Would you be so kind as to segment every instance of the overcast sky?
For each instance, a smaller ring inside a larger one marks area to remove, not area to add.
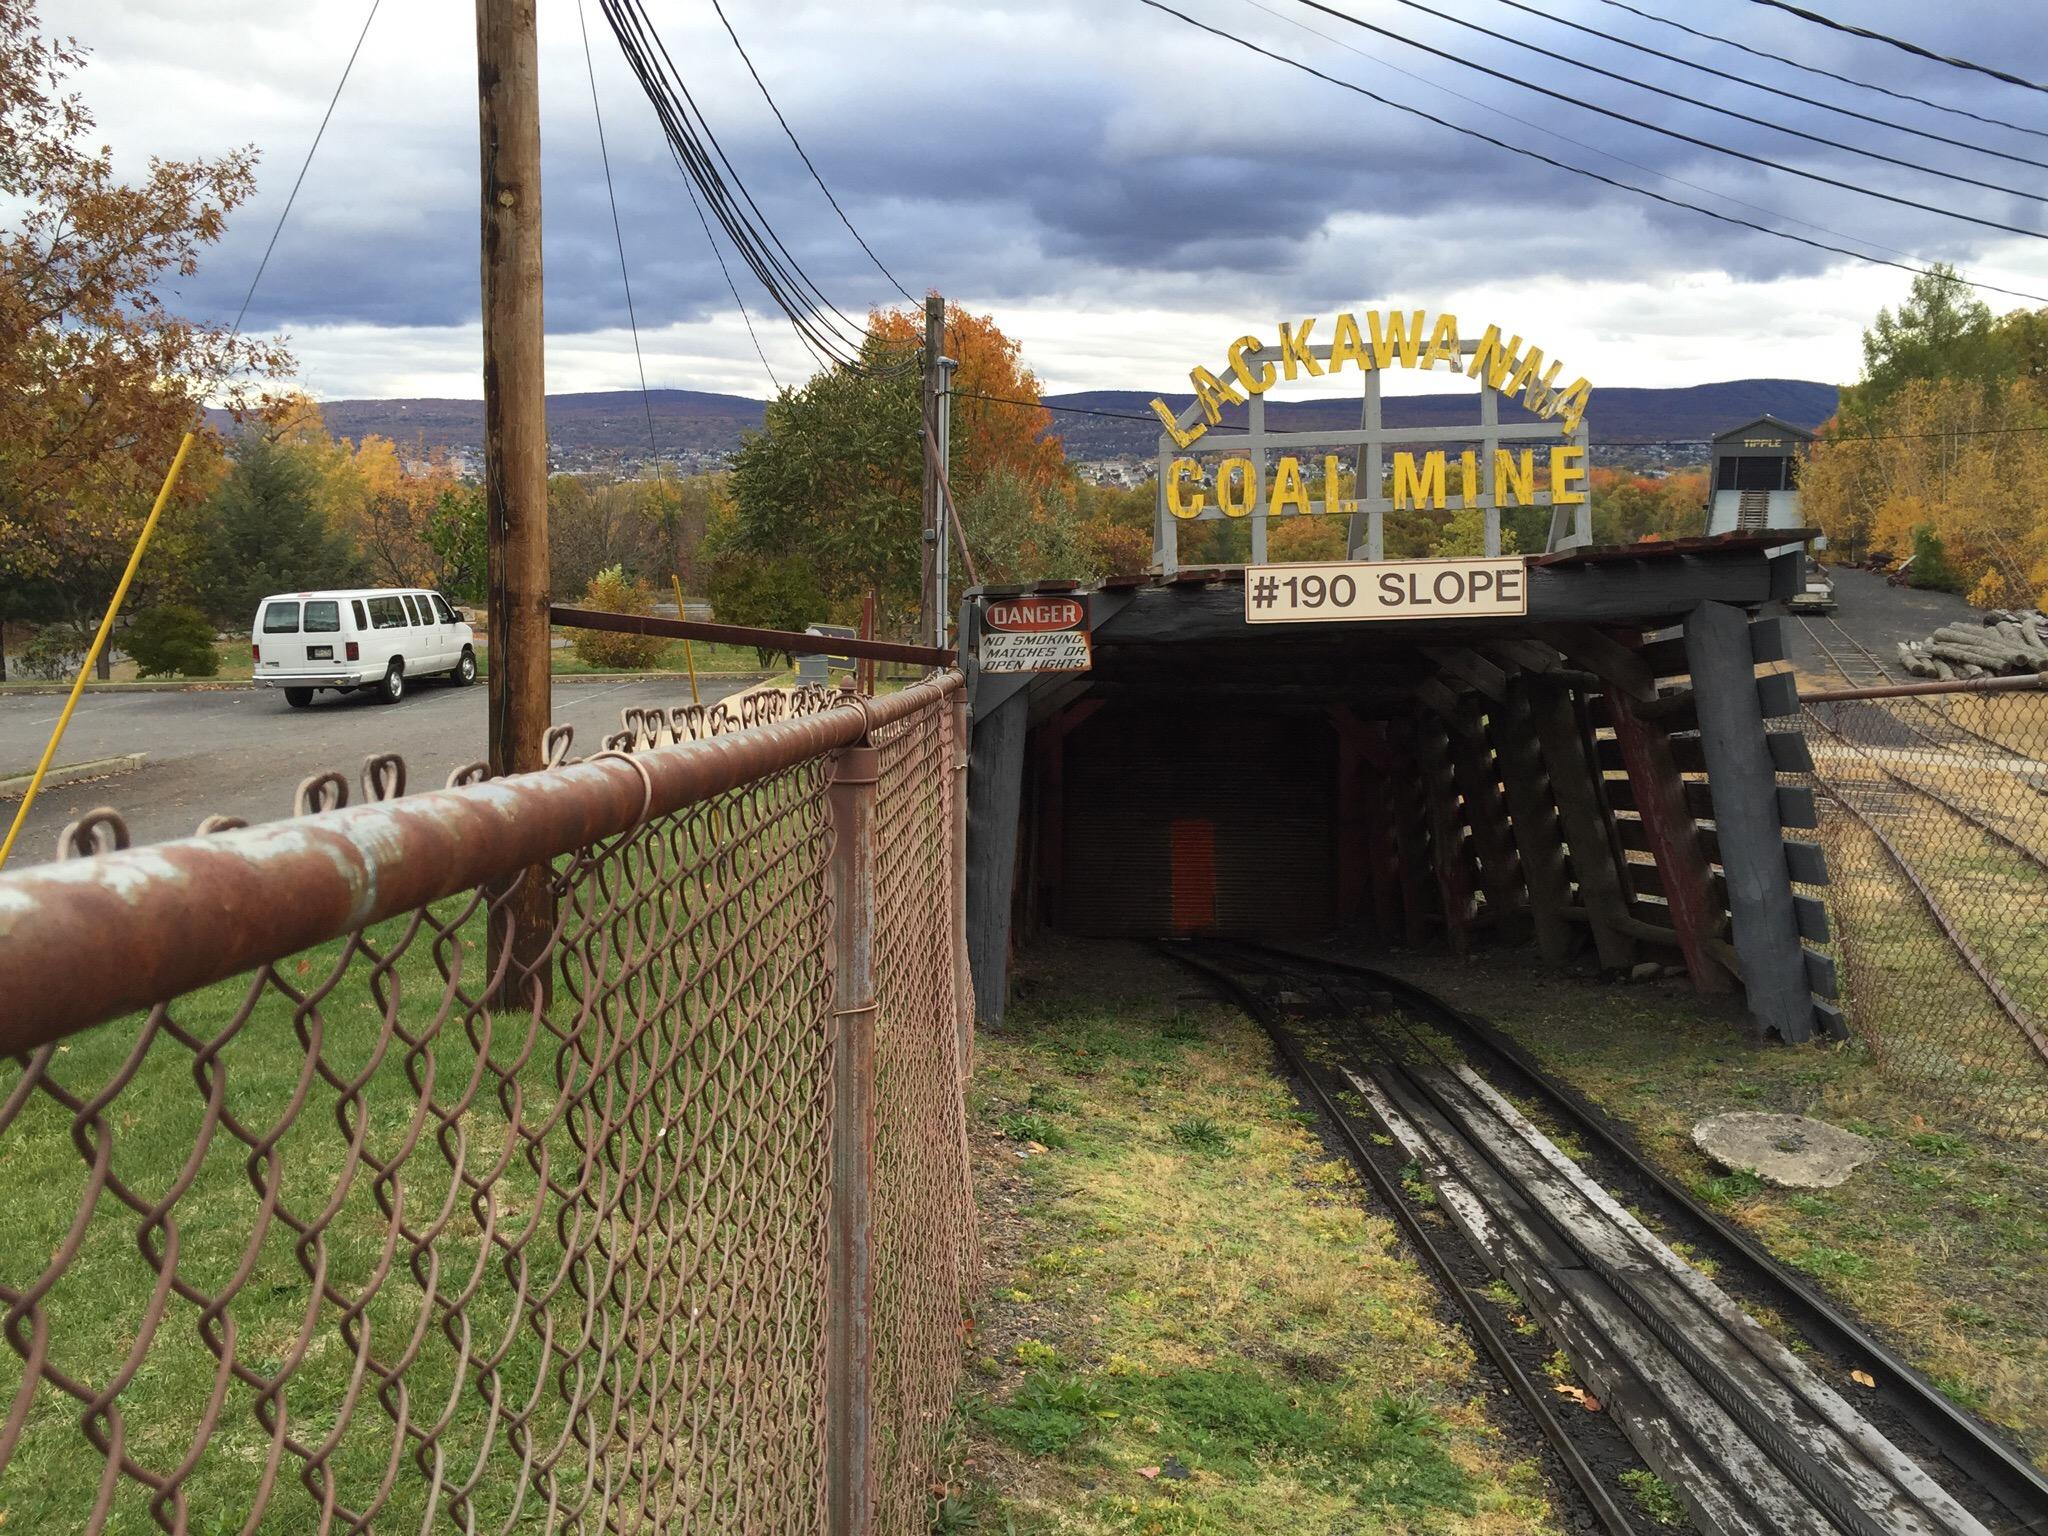
[[[1769,376],[1853,380],[1860,330],[1909,277],[1654,204],[1412,118],[1202,33],[1133,0],[725,0],[728,15],[794,129],[867,241],[903,282],[994,313],[1050,388],[1184,389],[1190,364],[1216,365],[1229,339],[1302,316],[1383,304],[1454,310],[1472,334],[1491,321],[1526,335],[1599,387]],[[1489,78],[1476,63],[1688,133],[1868,188],[2035,231],[2048,230],[2045,203],[1878,162],[1703,111],[1698,100],[2009,188],[2048,194],[2048,139],[1926,109],[1691,38],[1598,0],[1528,0],[1535,8],[1797,93],[2044,163],[2018,164],[1795,103],[1584,35],[1496,0],[1425,0],[1432,9],[1680,93],[1679,102],[1552,61],[1393,0],[1336,0],[1336,7],[1459,57],[1447,62],[1287,0],[1172,0],[1191,15],[1398,100],[1549,155],[1772,226],[1877,254],[1950,260],[1984,281],[2048,296],[2048,245],[1738,162]],[[251,310],[251,325],[285,333],[316,396],[479,395],[474,9],[462,0],[385,0]],[[41,0],[45,23],[93,50],[80,85],[124,168],[253,142],[263,151],[262,190],[178,297],[187,314],[231,319],[362,22],[369,0]],[[650,384],[762,395],[771,391],[655,123],[597,8],[585,1]],[[550,390],[629,389],[636,381],[574,0],[540,0]],[[810,182],[705,0],[647,0],[647,8],[727,154],[783,239],[843,311],[898,299]],[[2048,131],[2048,97],[1832,32],[1747,0],[1635,0],[1639,5],[1771,53]],[[2037,0],[1815,0],[1818,9],[2032,78],[2048,78]],[[733,263],[764,348],[785,383],[812,368],[784,319]]]

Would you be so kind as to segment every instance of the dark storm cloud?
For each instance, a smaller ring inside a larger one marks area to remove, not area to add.
[[[773,5],[741,2],[730,13],[807,146],[875,248],[914,292],[933,286],[1019,302],[1057,295],[1184,291],[1190,281],[1300,300],[1538,276],[1639,279],[1677,270],[1760,280],[1816,273],[1837,258],[1602,187],[1378,106],[1131,4]],[[2040,230],[2043,204],[1959,186],[1643,93],[1381,0],[1346,0],[1381,25],[1490,67],[1733,147],[1842,179],[1843,190],[1777,174],[1574,109],[1280,0],[1272,7],[1329,35],[1321,39],[1239,0],[1183,0],[1191,13],[1393,98],[1602,173],[1837,245],[1876,242],[1916,258],[1968,261],[1994,234],[1856,195],[1862,185]],[[476,316],[474,79],[462,26],[395,12],[381,21],[250,315],[256,327],[458,324]],[[319,27],[237,0],[250,31],[228,27],[203,47],[177,29],[175,6],[44,2],[51,21],[79,34],[101,54],[84,82],[110,136],[150,145],[166,136],[147,100],[102,95],[137,80],[141,55],[166,52],[182,153],[254,136],[268,147],[264,193],[179,297],[195,313],[232,314],[356,20],[354,5],[317,8]],[[808,273],[851,314],[897,297],[842,228],[763,107],[725,39],[696,7],[650,6],[740,173]],[[543,16],[549,327],[560,332],[623,325],[626,311],[573,13]],[[732,303],[644,100],[599,29],[599,83],[642,326],[728,312]],[[1441,9],[1691,98],[1708,97],[1759,117],[2024,189],[2048,188],[2048,173],[1948,148],[1736,87],[1484,0],[1431,0]],[[2038,98],[1739,0],[1708,0],[1671,13],[1762,48],[2023,121],[2039,120]],[[1706,44],[1591,0],[1553,0],[1556,13],[1791,90],[2047,159],[2048,143],[1874,96]],[[1940,8],[1876,0],[1854,7],[1857,21],[2036,76],[2048,74],[2048,49],[2028,7]],[[767,301],[734,260],[742,295],[759,311]],[[262,61],[235,57],[235,37],[269,50]]]

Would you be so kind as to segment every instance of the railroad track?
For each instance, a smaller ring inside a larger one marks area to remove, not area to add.
[[[2043,1061],[2048,1063],[2048,1029],[2001,981],[1893,833],[1922,807],[1932,807],[1934,816],[1950,818],[2014,854],[2037,871],[2048,875],[2048,857],[2020,836],[1946,792],[1902,772],[1883,759],[1883,747],[1865,738],[1876,734],[1840,711],[1873,711],[1884,721],[1896,723],[1935,749],[1984,761],[1985,772],[2007,771],[2018,755],[2003,744],[1958,725],[1943,711],[1931,705],[1916,713],[1919,723],[1874,701],[1808,707],[1805,717],[1876,775],[1834,772],[1817,765],[1816,776],[1827,795],[1870,832],[1964,963],[1985,989],[1995,1005]],[[1805,620],[1800,621],[1836,669],[1852,686],[1881,686],[1896,681],[1875,655],[1829,619],[1842,647],[1839,653]],[[1996,764],[1986,755],[1986,747],[1998,755]],[[1896,701],[1906,708],[1921,700]]]
[[[1896,701],[1901,708],[1885,712],[1888,718],[1933,749],[1975,755],[1988,749],[2004,759],[2016,755],[2008,745],[1959,724],[1933,701],[1922,698]],[[1803,617],[1799,622],[1848,688],[1888,687],[1901,681],[1876,654],[1830,617],[1823,618],[1827,634]]]
[[[1642,1160],[1594,1107],[1545,1075],[1508,1040],[1418,988],[1382,972],[1238,940],[1166,945],[1168,952],[1222,984],[1266,1027],[1449,1291],[1604,1528],[1619,1535],[1644,1528],[1614,1497],[1596,1438],[1616,1425],[1642,1460],[1682,1495],[1700,1530],[1722,1536],[1794,1533],[1887,1536],[2048,1534],[2048,1482],[2016,1451],[1952,1404],[1811,1289]],[[1474,1266],[1510,1285],[1605,1411],[1597,1416],[1564,1409],[1482,1295]],[[1658,1225],[1716,1263],[1712,1280],[1630,1212],[1651,1211]],[[1799,1355],[1752,1319],[1745,1306],[1775,1312],[1809,1351]],[[1585,1152],[1582,1161],[1566,1154],[1536,1120],[1552,1121]],[[1426,1219],[1413,1196],[1418,1178],[1443,1221]]]

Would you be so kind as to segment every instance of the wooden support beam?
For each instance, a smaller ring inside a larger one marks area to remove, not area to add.
[[[1810,747],[1803,733],[1789,730],[1766,732],[1766,745],[1776,769],[1782,773],[1808,773],[1814,770]],[[1696,735],[1667,736],[1674,764],[1681,774],[1706,774],[1707,769],[1704,751]],[[1603,741],[1598,744],[1602,770],[1619,773],[1626,768],[1618,741]],[[1654,730],[1660,727],[1639,714],[1646,726]]]
[[[1657,698],[1655,679],[1635,648],[1592,625],[1550,625],[1539,631],[1544,640],[1554,645],[1569,659],[1602,679],[1605,684],[1641,702],[1648,702]]]
[[[1698,605],[1686,619],[1685,636],[1704,749],[1707,757],[1721,862],[1727,879],[1732,932],[1751,1016],[1758,1028],[1795,1043],[1810,1038],[1815,1026],[1813,1003],[1793,904],[1775,768],[1764,742],[1764,717],[1744,612],[1735,607],[1709,602]]]
[[[1459,693],[1440,678],[1428,677],[1417,682],[1412,689],[1415,696],[1423,705],[1440,719],[1447,719],[1456,713]]]
[[[1056,921],[1064,917],[1066,825],[1065,768],[1067,740],[1074,730],[1103,706],[1102,699],[1085,697],[1072,702],[1038,726],[1037,735],[1040,770],[1037,814],[1038,836],[1035,881],[1039,907],[1051,911]]]
[[[1470,951],[1473,910],[1473,894],[1467,858],[1465,825],[1459,811],[1450,753],[1449,732],[1443,720],[1425,718],[1418,723],[1417,731],[1422,797],[1429,830],[1430,854],[1445,923],[1445,937],[1453,952],[1461,955]]]
[[[1786,867],[1791,880],[1804,884],[1822,886],[1829,884],[1829,875],[1823,850],[1818,843],[1800,839],[1785,839],[1784,846]]]
[[[1436,664],[1441,672],[1484,695],[1487,699],[1498,702],[1504,697],[1506,674],[1503,669],[1470,648],[1423,646],[1420,651]]]
[[[1393,770],[1388,781],[1387,805],[1393,824],[1400,892],[1403,936],[1410,947],[1422,947],[1429,938],[1432,919],[1436,912],[1426,813],[1412,718],[1387,723]]]
[[[1548,679],[1532,680],[1529,708],[1582,900],[1591,917],[1592,932],[1602,968],[1628,970],[1635,962],[1634,941],[1627,928],[1628,902],[1605,809],[1595,778],[1597,770],[1571,694]]]
[[[1369,921],[1370,860],[1367,807],[1374,785],[1366,741],[1368,728],[1349,707],[1337,706],[1329,713],[1338,744],[1336,808],[1337,916],[1341,930],[1354,933]]]
[[[1479,879],[1497,935],[1507,942],[1519,942],[1526,936],[1525,887],[1493,751],[1478,702],[1468,698],[1460,708],[1469,728],[1454,734],[1450,741],[1452,766],[1478,864]]]
[[[1617,692],[1606,695],[1607,710],[1667,904],[1677,942],[1694,988],[1705,995],[1732,991],[1736,981],[1709,951],[1708,942],[1718,934],[1723,913],[1699,839],[1696,822],[1686,805],[1683,780],[1673,759],[1672,742],[1662,728],[1641,720],[1633,700]]]
[[[992,711],[974,718],[970,762],[968,818],[968,942],[977,1018],[991,1025],[1000,1024],[1006,1003],[1013,887],[1015,883],[1028,725],[1028,697],[1016,692]]]
[[[1476,648],[1505,666],[1541,673],[1556,670],[1564,660],[1554,648],[1533,640],[1500,638],[1489,639]]]
[[[1366,721],[1361,752],[1375,776],[1370,801],[1372,812],[1367,819],[1367,853],[1373,930],[1381,943],[1393,943],[1403,931],[1400,853],[1395,834],[1392,791],[1394,758],[1388,743],[1388,729],[1385,720]]]
[[[1528,911],[1539,953],[1548,963],[1562,965],[1570,958],[1575,939],[1568,915],[1573,902],[1560,823],[1534,733],[1526,677],[1511,678],[1503,704],[1491,713],[1488,732],[1499,765],[1521,876],[1528,892]]]

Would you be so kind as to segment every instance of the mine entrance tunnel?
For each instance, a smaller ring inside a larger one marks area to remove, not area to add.
[[[1794,695],[1778,621],[1759,612],[1789,593],[1800,562],[1782,532],[1570,552],[1528,560],[1526,613],[1440,620],[1249,623],[1243,573],[1228,568],[1087,591],[970,593],[961,630],[973,701],[968,934],[981,1016],[1000,1018],[1010,952],[1039,929],[1112,936],[1350,937],[1383,945],[1472,951],[1526,944],[1560,967],[1592,960],[1608,971],[1681,966],[1698,990],[1740,998],[1758,1031],[1793,1041],[1842,1031],[1832,963],[1805,942],[1826,940],[1821,850],[1801,834],[1816,822]],[[990,625],[1033,619],[1038,602],[1087,638],[1015,647]],[[1065,670],[1007,671],[1020,653]]]

